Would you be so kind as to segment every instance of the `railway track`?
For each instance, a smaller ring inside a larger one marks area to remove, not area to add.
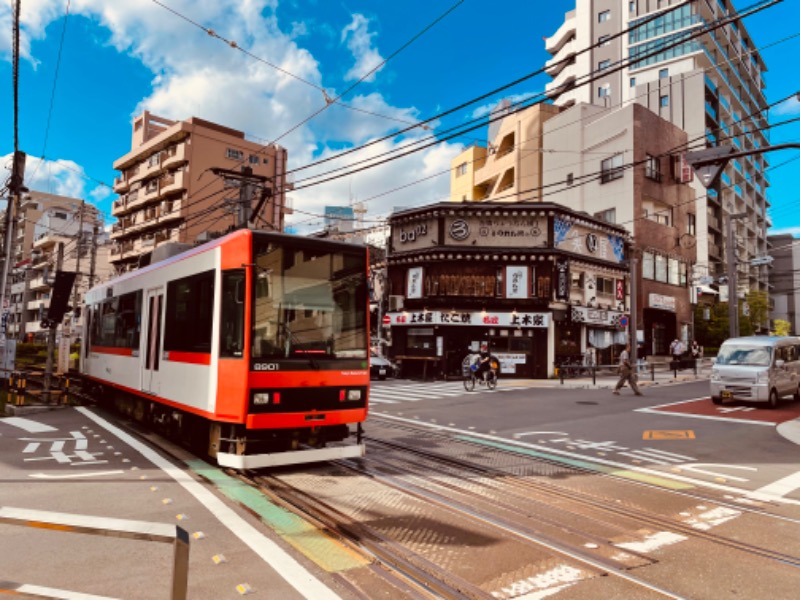
[[[779,598],[800,575],[800,523],[753,510],[711,504],[708,499],[604,478],[624,494],[637,494],[637,501],[610,499],[608,495],[576,490],[560,484],[571,477],[598,477],[580,470],[457,442],[459,454],[483,457],[483,462],[507,462],[510,469],[495,468],[467,458],[456,458],[431,446],[454,443],[452,439],[399,426],[395,431],[415,442],[392,440],[381,423],[381,438],[370,437],[367,457],[317,467],[314,471],[248,475],[251,482],[269,495],[335,535],[350,542],[420,594],[443,598],[494,598],[502,600],[538,593],[580,598],[718,598],[728,595],[719,591],[727,587],[742,597],[757,597],[765,591],[743,574],[762,572]],[[703,566],[705,559],[686,562],[687,549],[692,556],[711,557],[720,565],[712,575]],[[521,472],[548,473],[537,482]],[[742,532],[752,530],[763,539],[747,539]],[[712,530],[726,523],[727,533]],[[703,521],[701,513],[716,515]],[[782,531],[780,538],[766,532]],[[736,518],[747,520],[737,527]]]

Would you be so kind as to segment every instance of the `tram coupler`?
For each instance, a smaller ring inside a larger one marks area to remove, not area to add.
[[[357,440],[357,444],[359,445],[363,443],[363,439],[364,431],[362,426],[361,422],[357,423],[357,430],[356,434]]]

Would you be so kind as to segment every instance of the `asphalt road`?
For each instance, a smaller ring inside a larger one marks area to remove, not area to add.
[[[777,433],[776,424],[800,417],[800,403],[786,402],[776,411],[763,406],[738,404],[715,407],[708,397],[708,381],[645,387],[645,396],[637,397],[627,388],[618,397],[608,389],[567,389],[555,384],[505,380],[497,390],[467,393],[459,382],[423,382],[396,380],[373,383],[371,418],[415,422],[421,426],[443,428],[457,435],[473,435],[489,444],[510,443],[526,452],[546,453],[562,461],[581,460],[605,469],[613,468],[661,478],[667,486],[672,481],[761,504],[783,514],[800,516],[800,468],[797,458],[800,448]]]

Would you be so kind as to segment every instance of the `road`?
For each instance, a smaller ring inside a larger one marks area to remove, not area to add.
[[[715,407],[708,397],[708,381],[648,386],[641,398],[624,389],[621,396],[612,395],[610,389],[567,389],[557,384],[503,380],[496,391],[465,392],[460,382],[418,382],[398,380],[373,383],[371,419],[413,423],[426,428],[442,428],[458,435],[471,435],[486,445],[511,444],[523,453],[545,453],[560,461],[582,460],[600,470],[614,470],[629,477],[648,477],[659,485],[714,490],[740,498],[740,502],[769,503],[778,511],[796,511],[800,505],[800,471],[797,460],[798,446],[777,433],[776,426],[800,417],[800,404],[786,401],[777,411],[756,405],[735,404]]]

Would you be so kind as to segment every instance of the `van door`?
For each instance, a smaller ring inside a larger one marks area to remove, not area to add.
[[[145,302],[146,308],[143,326],[144,348],[144,355],[142,363],[141,389],[146,392],[158,393],[153,377],[159,372],[162,341],[162,315],[164,300],[164,296],[162,287],[147,291]]]
[[[793,350],[791,346],[775,346],[773,365],[779,360],[783,361],[783,365],[779,367],[773,367],[774,377],[774,385],[781,397],[791,394],[793,391],[793,383],[794,379],[793,375],[794,363],[792,360]]]

